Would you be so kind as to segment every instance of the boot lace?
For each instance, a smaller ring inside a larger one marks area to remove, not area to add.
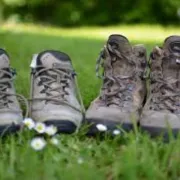
[[[109,44],[106,46],[104,46],[96,63],[96,76],[102,79],[103,79],[103,85],[101,89],[100,99],[104,102],[106,106],[115,105],[120,107],[124,107],[130,103],[133,99],[132,98],[132,90],[133,90],[135,85],[134,85],[133,81],[139,76],[143,74],[143,73],[138,67],[133,59],[126,56],[115,48],[115,46]],[[126,76],[121,75],[115,76],[113,74],[113,70],[112,63],[118,60],[119,59],[126,59],[126,60],[130,65],[134,66],[133,70],[130,75]],[[101,65],[104,69],[105,73],[102,74],[104,75],[100,75],[99,70],[100,72],[100,67]],[[112,89],[113,84],[116,88]],[[101,60],[104,59],[104,61]]]
[[[67,105],[76,110],[81,112],[85,112],[81,95],[80,96],[80,91],[78,87],[77,79],[76,78],[76,74],[73,70],[69,69],[59,68],[46,68],[42,66],[38,66],[35,68],[39,69],[37,72],[34,68],[33,77],[34,78],[39,78],[40,80],[39,86],[40,85],[42,85],[44,87],[41,93],[45,93],[47,97],[43,98],[35,98],[29,100],[31,101],[44,100],[47,102],[45,103],[62,104]],[[65,97],[67,95],[69,95],[69,92],[65,89],[69,87],[69,81],[72,81],[73,77],[75,79],[76,89],[79,99],[81,107],[81,110],[75,107],[70,103],[68,101]],[[33,89],[33,85],[31,85],[31,89],[32,87]],[[32,89],[31,90],[31,92],[33,92]]]
[[[19,94],[15,94],[7,92],[7,89],[11,87],[14,80],[14,75],[16,74],[14,69],[4,68],[5,69],[0,69],[1,78],[0,79],[0,111],[7,112],[15,112],[19,113],[21,111],[17,111],[10,109],[9,104],[14,102],[9,98],[12,96],[16,96],[20,102],[22,102],[25,107],[26,111],[25,113],[25,117],[29,116],[28,115],[28,104],[27,100],[23,96]]]
[[[180,81],[177,77],[177,79],[173,78],[166,78],[168,79],[163,78],[162,69],[161,69],[150,73],[151,85],[151,96],[150,100],[152,103],[149,108],[152,110],[168,110],[175,113],[180,113],[180,105],[179,100],[180,96],[180,92],[178,88],[176,88],[176,85],[180,83]],[[180,62],[180,56],[179,56],[172,54],[167,57],[169,59],[175,58],[176,60],[177,66]]]

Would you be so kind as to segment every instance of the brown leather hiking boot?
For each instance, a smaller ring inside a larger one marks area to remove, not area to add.
[[[133,128],[133,123],[137,123],[139,120],[139,116],[142,108],[146,93],[146,84],[143,78],[144,73],[146,66],[146,48],[142,45],[131,46],[127,38],[121,35],[111,35],[103,49],[97,62],[96,72],[100,71],[99,70],[99,66],[102,58],[104,60],[102,66],[104,70],[102,78],[103,79],[103,83],[99,97],[92,102],[89,108],[86,113],[86,121],[91,125],[88,134],[95,134],[98,130],[100,126],[97,125],[101,124],[105,126],[102,130],[106,130],[112,131],[116,129],[119,124],[124,130],[128,131]]]
[[[56,125],[58,132],[67,133],[71,133],[75,132],[77,128],[79,128],[83,119],[83,105],[81,100],[81,106],[76,97],[76,93],[78,89],[76,81],[76,75],[71,62],[70,58],[67,54],[57,51],[52,50],[48,50],[38,54],[34,59],[34,62],[32,68],[31,94],[30,115],[34,121],[43,122],[48,125]]]
[[[149,132],[153,136],[159,135],[161,133],[167,134],[169,128],[176,134],[180,127],[180,36],[171,36],[166,39],[162,48],[159,47],[155,47],[152,52],[150,58],[150,94],[145,105],[140,122],[141,127],[145,130]]]
[[[11,68],[10,67],[9,57],[6,51],[2,49],[0,49],[0,135],[4,135],[8,133],[14,132],[20,129],[20,123],[21,125],[23,119],[22,112],[17,99],[17,97],[23,98],[22,99],[27,102],[21,95],[16,94],[13,81],[14,81],[14,79],[15,71]]]

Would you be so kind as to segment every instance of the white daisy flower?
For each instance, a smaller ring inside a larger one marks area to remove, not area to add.
[[[84,163],[84,159],[81,157],[79,157],[77,161],[78,164],[83,164]]]
[[[31,140],[31,146],[34,150],[39,151],[43,149],[46,145],[47,144],[45,140],[42,138],[38,137]]]
[[[106,126],[102,124],[97,124],[96,127],[98,130],[102,132],[107,131],[107,126]]]
[[[40,134],[41,134],[45,133],[46,129],[46,125],[43,123],[40,122],[36,123],[36,125],[34,129]]]
[[[120,130],[116,129],[114,130],[113,131],[113,135],[119,135],[121,133]]]
[[[49,135],[50,136],[52,136],[56,134],[57,132],[57,127],[56,127],[52,125],[48,126],[47,126],[45,130],[45,133]]]
[[[35,122],[30,118],[25,118],[23,121],[23,123],[27,128],[31,130],[32,129],[35,127]]]
[[[59,144],[59,140],[56,138],[54,137],[50,139],[50,143],[56,146]]]

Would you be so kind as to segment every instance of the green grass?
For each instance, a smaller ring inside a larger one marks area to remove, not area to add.
[[[180,179],[180,139],[173,139],[168,143],[163,143],[162,138],[152,139],[146,134],[139,132],[126,134],[124,137],[119,136],[113,139],[107,136],[103,140],[99,138],[89,138],[84,135],[84,129],[80,133],[72,135],[59,135],[60,143],[58,147],[48,146],[41,152],[36,152],[30,147],[29,142],[33,138],[33,134],[26,131],[21,132],[17,135],[12,135],[0,140],[0,180],[7,179],[30,180],[40,180],[71,179],[78,180],[82,179],[86,180],[93,179],[103,180],[124,179],[175,179]],[[149,53],[156,44],[162,44],[163,40],[168,36],[180,32],[180,27],[171,27],[149,26],[145,25],[139,26],[122,26],[102,28],[95,27],[91,28],[62,29],[47,27],[30,25],[2,25],[0,29],[0,46],[9,52],[11,59],[11,65],[17,69],[18,75],[16,81],[16,88],[18,93],[22,94],[26,97],[29,97],[30,71],[29,65],[31,61],[32,54],[37,53],[46,49],[55,49],[65,52],[70,55],[78,75],[79,85],[86,109],[91,101],[99,94],[100,82],[95,76],[95,61],[109,34],[114,33],[121,33],[128,37],[133,44],[138,43],[145,43]],[[78,163],[79,159],[83,159],[83,163]]]

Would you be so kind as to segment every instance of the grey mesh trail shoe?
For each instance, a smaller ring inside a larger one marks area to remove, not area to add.
[[[80,126],[82,122],[83,118],[83,106],[81,98],[80,99],[81,103],[77,100],[76,93],[78,90],[75,76],[76,76],[75,72],[72,66],[70,58],[67,54],[57,51],[52,50],[48,50],[38,54],[34,59],[35,63],[32,68],[31,94],[30,115],[33,120],[44,123],[48,125],[54,125],[58,128],[58,132],[65,133],[72,133],[76,131]]]
[[[101,130],[105,130],[106,128],[111,132],[118,128],[116,126],[120,126],[127,131],[132,130],[133,124],[137,124],[139,120],[140,115],[143,105],[146,94],[146,85],[145,81],[143,77],[146,67],[146,48],[142,45],[131,46],[127,38],[121,35],[111,35],[103,49],[97,62],[96,72],[98,73],[99,69],[99,65],[102,63],[102,66],[104,70],[102,78],[103,79],[103,83],[100,94],[91,104],[89,108],[86,113],[86,119],[87,123],[91,125],[88,134],[93,135],[97,133],[99,128],[98,124],[106,126]],[[101,61],[103,58],[103,63]]]
[[[142,115],[140,122],[142,129],[148,131],[152,136],[156,136],[161,134],[168,135],[167,133],[171,128],[175,136],[180,129],[180,36],[170,36],[165,40],[162,48],[158,47],[155,47],[152,52],[150,58],[150,94],[144,107]]]
[[[15,71],[11,68],[10,67],[9,57],[6,51],[2,49],[0,49],[0,135],[4,135],[8,133],[14,132],[20,129],[20,125],[23,119],[22,112],[18,102],[17,97],[18,96],[24,99],[22,96],[16,94],[13,82],[15,73]]]

